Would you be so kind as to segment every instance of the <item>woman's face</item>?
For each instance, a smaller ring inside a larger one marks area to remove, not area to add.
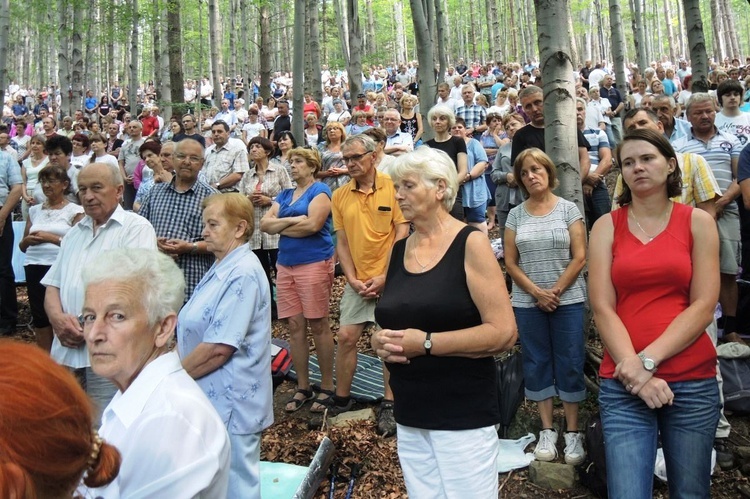
[[[96,140],[92,140],[90,144],[91,150],[97,155],[105,151],[105,146],[103,142]]]
[[[647,87],[646,82],[640,82],[638,85],[639,90],[641,93],[645,92]]]
[[[506,126],[505,130],[509,138],[512,140],[516,132],[524,126],[524,124],[515,119],[511,119]]]
[[[413,108],[414,106],[414,104],[412,100],[410,99],[404,99],[403,103],[402,104],[402,109],[409,110]]]
[[[221,202],[213,202],[206,207],[203,212],[203,228],[202,235],[207,246],[208,251],[212,252],[217,258],[222,258],[242,240],[244,230],[241,230],[238,224],[234,223],[227,218]]]
[[[343,108],[343,104],[340,102],[336,102],[338,103],[334,103],[334,107],[337,113],[338,113],[342,112]]]
[[[662,93],[663,89],[663,85],[660,81],[656,80],[652,82],[652,92],[656,94],[658,93]]]
[[[144,161],[148,167],[155,171],[161,169],[161,161],[160,157],[150,150],[145,150],[141,156]]]
[[[660,152],[658,148],[649,142],[642,140],[632,140],[623,142],[620,154],[621,166],[623,179],[632,192],[648,192],[652,190],[665,189],[669,174],[674,170],[677,160],[673,158],[668,159]]]
[[[248,149],[250,160],[256,162],[261,161],[267,157],[266,151],[261,144],[257,143],[252,143]]]
[[[278,146],[280,150],[285,151],[291,149],[293,145],[291,138],[287,135],[282,135],[277,142]]]
[[[435,210],[440,203],[440,201],[437,196],[438,187],[428,187],[417,175],[407,175],[398,182],[394,182],[394,186],[396,193],[395,197],[403,214],[408,220],[412,220]]]
[[[337,127],[333,126],[327,129],[327,135],[329,139],[330,140],[337,140],[341,139],[341,130]]]
[[[274,108],[276,106],[276,102],[275,99],[271,98],[269,98],[267,102],[267,107],[270,109]]]
[[[38,156],[43,152],[44,148],[44,146],[37,140],[33,140],[30,145],[32,153],[36,156]]]
[[[356,121],[357,125],[362,126],[366,125],[366,120],[367,120],[366,116],[362,115],[359,115]]]
[[[73,154],[76,155],[80,155],[84,153],[86,148],[83,145],[80,141],[74,140],[72,141],[73,149]]]
[[[436,133],[444,133],[448,131],[449,124],[449,120],[447,116],[438,114],[432,116],[431,122],[431,126]]]
[[[68,182],[65,182],[58,179],[47,176],[43,180],[39,180],[40,185],[41,184],[43,192],[47,199],[56,201],[60,199],[63,195],[69,184]]]
[[[300,183],[305,183],[300,181],[308,180],[313,177],[313,168],[308,165],[305,159],[299,156],[293,156],[290,158],[291,174],[292,178],[295,182]]]
[[[306,118],[306,120],[308,127],[315,127],[317,123],[317,118],[314,116],[309,116],[311,117]]]
[[[180,132],[180,126],[178,123],[174,122],[173,122],[171,126],[171,130],[173,133],[174,134],[179,134]]]
[[[541,193],[549,189],[549,176],[545,167],[539,163],[532,157],[529,156],[524,161],[521,170],[521,179],[527,191],[531,195]]]
[[[460,123],[455,123],[451,128],[451,135],[456,136],[454,137],[465,138],[466,136],[466,129],[464,125]]]

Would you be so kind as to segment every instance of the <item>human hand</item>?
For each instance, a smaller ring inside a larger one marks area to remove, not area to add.
[[[128,175],[130,176],[126,176],[124,180],[125,180],[125,182],[129,184],[133,184],[134,179],[133,175]]]
[[[591,197],[593,193],[593,186],[587,183],[584,183],[582,187],[583,194],[587,197]]]
[[[536,292],[534,296],[537,299],[536,306],[546,312],[554,312],[559,305],[560,301],[559,296],[560,292],[558,288],[548,289],[543,289],[539,288]]]
[[[70,348],[79,348],[85,341],[83,335],[83,330],[77,318],[70,314],[63,313],[49,317],[54,333],[58,338],[63,346]]]
[[[645,369],[641,360],[637,355],[632,355],[621,360],[615,368],[614,377],[622,383],[631,394],[638,395],[643,386],[653,377],[653,374]]]
[[[363,282],[355,278],[351,279],[347,279],[349,284],[358,294],[362,295],[363,292],[367,289],[367,285]]]
[[[647,404],[650,409],[662,408],[665,405],[673,405],[674,395],[666,381],[660,378],[652,377],[647,381],[639,391],[637,395]]]
[[[371,339],[371,346],[379,358],[385,362],[397,363],[401,363],[405,364],[409,363],[408,358],[403,354],[404,350],[402,343],[404,336],[404,331],[399,331],[387,329],[382,329],[373,333]]]
[[[516,183],[514,174],[512,173],[508,173],[506,176],[506,183],[511,187],[516,187]]]
[[[365,298],[377,298],[381,293],[384,286],[385,280],[385,276],[381,275],[382,276],[376,276],[364,282],[365,288],[362,292],[358,293]]]
[[[20,244],[20,245],[33,246],[41,244],[44,242],[43,239],[36,234],[29,234],[29,235],[23,238]]]

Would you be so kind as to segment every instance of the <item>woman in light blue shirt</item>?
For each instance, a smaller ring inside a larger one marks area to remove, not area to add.
[[[247,244],[254,230],[254,217],[252,203],[240,193],[213,194],[203,201],[203,234],[205,249],[213,253],[217,260],[200,282],[178,317],[178,347],[183,366],[204,391],[226,425],[230,437],[232,452],[228,497],[260,498],[260,477],[259,472],[261,431],[273,423],[271,364],[271,297],[269,285],[260,262]]]

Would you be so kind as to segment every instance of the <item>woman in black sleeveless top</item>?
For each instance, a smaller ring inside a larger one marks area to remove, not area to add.
[[[481,233],[450,216],[449,209],[453,204],[458,187],[456,167],[446,154],[429,148],[421,148],[397,159],[391,172],[397,190],[396,197],[405,215],[414,225],[415,233],[394,245],[383,294],[375,312],[377,323],[384,328],[373,335],[372,345],[391,373],[390,383],[395,397],[394,413],[398,428],[398,451],[409,497],[497,497],[498,487],[495,465],[498,443],[494,425],[499,422],[493,355],[512,347],[516,340],[516,325],[502,274],[486,237]]]

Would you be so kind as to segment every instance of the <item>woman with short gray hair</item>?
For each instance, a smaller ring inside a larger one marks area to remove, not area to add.
[[[372,347],[386,363],[395,400],[394,413],[397,425],[399,458],[409,497],[453,497],[498,498],[498,483],[495,464],[499,448],[495,426],[500,420],[496,391],[496,372],[493,356],[512,347],[516,340],[516,325],[501,270],[486,238],[478,229],[469,226],[449,215],[459,186],[454,161],[443,152],[425,146],[398,157],[391,171],[398,203],[404,215],[414,226],[414,234],[394,243],[384,290],[375,312],[376,322],[384,328],[372,335]]]

